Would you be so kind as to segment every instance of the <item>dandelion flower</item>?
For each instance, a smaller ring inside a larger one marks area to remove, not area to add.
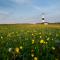
[[[3,39],[3,36],[1,36],[1,39]]]
[[[9,48],[8,51],[11,52],[12,48]]]
[[[52,47],[53,50],[55,50],[55,47]]]
[[[36,57],[34,57],[34,60],[38,60],[38,58]]]
[[[34,53],[32,53],[31,56],[34,57]]]
[[[41,33],[42,32],[38,33],[41,34]]]
[[[44,41],[43,43],[46,44],[48,43]]]
[[[44,40],[40,40],[40,43],[44,43],[45,41]]]
[[[32,44],[34,44],[34,40],[32,40]]]
[[[32,32],[32,37],[34,35]]]
[[[56,34],[56,38],[58,35],[59,34]]]
[[[44,45],[46,43],[44,40]]]
[[[22,45],[21,47],[20,45],[20,49],[23,49]]]
[[[50,38],[48,36],[47,40],[48,42]]]
[[[41,35],[40,38],[42,37]]]
[[[14,32],[11,32],[11,34],[14,34]]]
[[[19,48],[15,48],[15,50],[18,54],[19,52]]]
[[[54,40],[53,37],[52,40]]]

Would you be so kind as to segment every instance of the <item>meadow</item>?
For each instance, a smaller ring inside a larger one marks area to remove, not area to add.
[[[41,24],[1,24],[0,27],[0,60],[60,60],[60,24],[51,24],[47,25]]]

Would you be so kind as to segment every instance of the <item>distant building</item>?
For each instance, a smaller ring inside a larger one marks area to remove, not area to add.
[[[45,22],[45,18],[43,13],[42,16],[42,24],[48,25],[48,22]]]
[[[44,22],[45,25],[48,25],[48,22]]]
[[[42,15],[42,23],[46,22],[45,21],[44,15]]]

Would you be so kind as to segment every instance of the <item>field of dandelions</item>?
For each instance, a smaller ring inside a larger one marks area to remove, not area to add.
[[[60,60],[60,25],[47,25],[33,24],[30,25],[26,24],[20,24],[22,25],[16,24],[17,25],[11,24],[13,25],[0,25],[0,60]]]

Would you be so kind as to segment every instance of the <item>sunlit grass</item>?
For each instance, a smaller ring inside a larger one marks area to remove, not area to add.
[[[48,60],[57,60],[58,59],[59,60],[60,54],[59,56],[60,52],[59,54],[60,48],[60,46],[59,48],[60,44],[60,25],[56,24],[58,25],[52,24],[45,25],[41,24],[28,24],[30,25],[26,24],[20,24],[22,25],[17,24],[15,25],[0,25],[0,60],[45,60],[43,59]]]

